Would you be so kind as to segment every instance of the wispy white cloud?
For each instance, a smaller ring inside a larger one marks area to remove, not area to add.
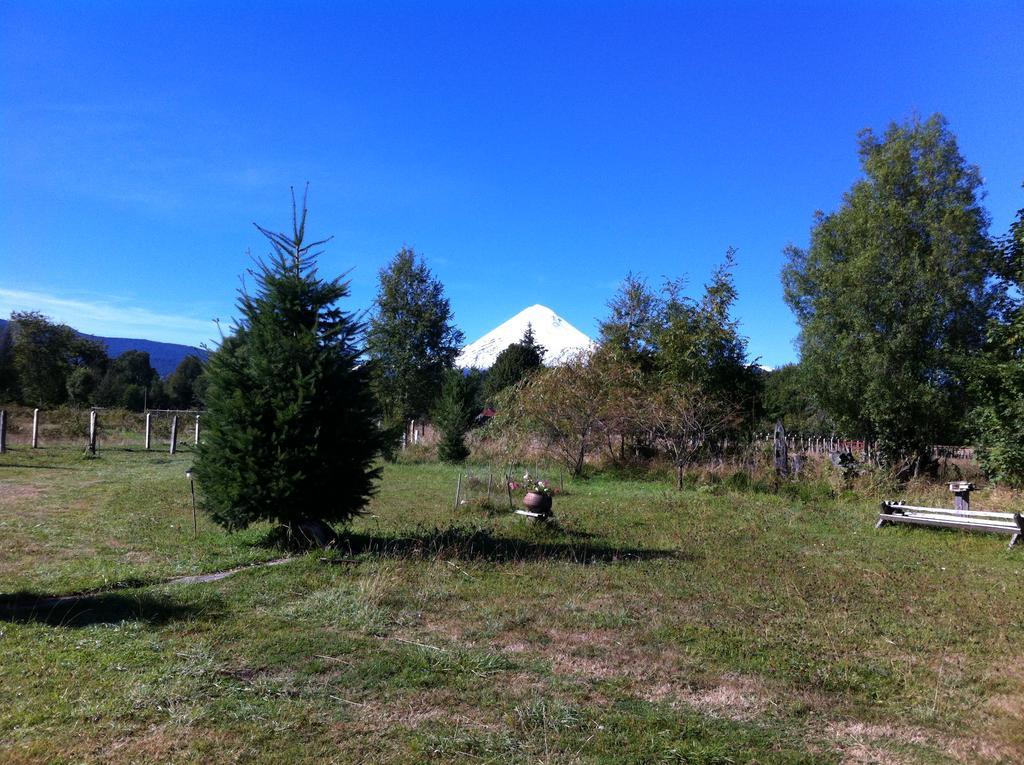
[[[212,320],[203,320],[185,316],[159,313],[128,304],[116,298],[97,300],[72,299],[40,292],[0,288],[0,318],[7,318],[12,311],[38,311],[58,322],[69,325],[82,332],[104,336],[139,338],[192,345],[207,343],[220,336]]]

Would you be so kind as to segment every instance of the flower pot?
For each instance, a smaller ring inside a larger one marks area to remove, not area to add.
[[[530,511],[541,514],[550,514],[552,506],[552,497],[546,494],[535,492],[528,492],[524,497],[523,502],[524,506]]]

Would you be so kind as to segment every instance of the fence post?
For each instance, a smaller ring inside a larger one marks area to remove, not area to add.
[[[88,450],[90,454],[96,454],[97,450],[97,413],[95,409],[90,410],[89,437]]]
[[[177,428],[178,424],[178,418],[176,414],[172,418],[170,439],[169,454],[174,455],[176,452]]]
[[[194,446],[198,446],[200,438],[200,416],[198,413],[195,418],[194,444]]]
[[[147,412],[145,419],[145,450],[150,450],[151,446],[151,413]]]
[[[0,454],[6,452],[7,419],[7,411],[0,409]]]
[[[38,429],[39,409],[35,408],[33,411],[32,438],[31,446],[34,449],[38,448]]]
[[[774,438],[774,465],[777,477],[785,477],[788,473],[789,466],[788,461],[788,446],[787,439],[784,427],[780,419],[775,425]]]

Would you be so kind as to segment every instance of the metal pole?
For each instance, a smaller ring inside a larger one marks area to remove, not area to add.
[[[177,433],[178,419],[177,415],[172,416],[171,430],[169,452],[173,456],[176,452],[176,445]]]
[[[195,494],[194,483],[194,476],[191,468],[186,473],[186,475],[189,479],[190,483],[192,503],[192,510],[194,530],[194,539],[197,539],[197,518]]]
[[[200,415],[197,414],[195,418],[194,446],[198,446],[200,438]]]
[[[96,454],[97,450],[97,413],[95,409],[90,411],[89,440],[88,449],[91,454]]]
[[[147,412],[145,419],[145,450],[150,450],[151,446],[151,413]]]
[[[39,409],[35,408],[33,411],[32,440],[31,446],[34,449],[38,448],[38,429]]]

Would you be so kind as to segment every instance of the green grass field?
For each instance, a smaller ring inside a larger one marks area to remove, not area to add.
[[[202,519],[194,540],[186,469],[192,457],[110,449],[89,460],[75,448],[16,449],[0,457],[0,762],[265,762],[656,763],[1023,762],[1024,758],[1024,607],[1019,596],[1024,550],[1007,551],[1005,537],[898,528],[873,529],[877,500],[812,492],[675,491],[667,484],[598,478],[573,483],[554,503],[560,526],[548,530],[511,513],[453,506],[456,469],[437,465],[387,465],[378,498],[337,553],[315,552],[208,583],[165,584],[171,577],[212,572],[288,556],[268,544],[268,526],[229,535]],[[92,592],[74,603],[30,605],[35,597]]]

